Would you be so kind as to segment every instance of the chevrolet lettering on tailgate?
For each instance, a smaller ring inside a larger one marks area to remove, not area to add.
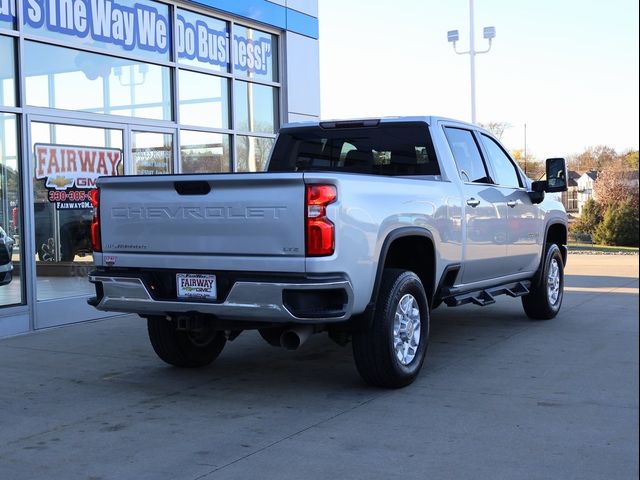
[[[111,217],[116,220],[121,219],[158,219],[162,218],[171,219],[194,219],[198,220],[211,219],[271,219],[276,220],[281,219],[286,211],[286,207],[282,206],[261,206],[257,207],[249,206],[239,208],[218,206],[194,207],[182,207],[160,206],[149,207],[141,206],[131,206],[127,207],[116,207],[111,209]]]

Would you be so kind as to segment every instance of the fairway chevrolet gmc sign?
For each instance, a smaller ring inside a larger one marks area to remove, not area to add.
[[[35,168],[35,178],[44,181],[44,185],[48,191],[48,201],[56,204],[56,209],[72,209],[91,208],[87,191],[96,188],[96,179],[101,176],[117,176],[122,159],[122,152],[117,149],[41,144],[36,144],[34,148]]]

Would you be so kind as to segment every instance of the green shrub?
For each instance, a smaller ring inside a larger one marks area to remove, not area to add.
[[[575,223],[573,227],[574,231],[592,235],[595,233],[596,229],[603,219],[603,210],[600,204],[597,203],[593,198],[589,198],[584,205],[579,219]]]
[[[638,210],[630,199],[610,207],[606,210],[603,220],[596,228],[594,234],[594,240],[598,243],[604,245],[627,246],[638,246],[639,242],[639,219]]]
[[[585,243],[592,243],[592,236],[590,233],[586,233],[581,227],[578,220],[574,222],[569,224],[568,229],[568,240],[572,242]]]

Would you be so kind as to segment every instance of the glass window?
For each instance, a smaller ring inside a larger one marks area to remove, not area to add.
[[[229,29],[227,22],[184,10],[178,8],[176,28],[176,44],[179,63],[217,71],[228,72],[230,64]]]
[[[277,54],[277,36],[268,33],[246,27],[236,26],[234,30],[234,70],[236,74],[269,81],[278,81],[277,70],[278,61]]]
[[[244,131],[266,133],[275,133],[276,126],[277,122],[276,118],[277,104],[277,89],[272,87],[241,81],[235,81],[234,85],[235,91],[234,96],[235,104],[234,108],[235,116],[235,129]]]
[[[180,136],[181,168],[182,173],[190,173],[229,172],[230,168],[229,135],[216,133],[182,130]]]
[[[24,2],[24,30],[28,33],[71,42],[80,40],[84,45],[99,48],[112,53],[120,53],[133,52],[138,55],[157,60],[170,60],[170,34],[169,9],[168,5],[146,0],[97,0],[77,2],[57,2],[40,0]]]
[[[440,175],[439,166],[432,146],[427,127],[424,123],[412,123],[394,124],[383,123],[374,127],[325,129],[318,127],[302,127],[281,133],[273,156],[274,160],[269,166],[269,171],[289,172],[311,170],[325,170],[396,176],[411,175]]]
[[[471,131],[457,128],[446,127],[445,133],[460,175],[461,179],[466,182],[489,183],[490,181],[486,169],[475,140]]]
[[[112,57],[27,41],[25,45],[24,64],[27,105],[137,117],[161,120],[171,120],[171,88],[169,68]]]
[[[216,76],[182,70],[179,70],[179,79],[180,124],[229,129],[229,101],[228,86],[229,80]]]
[[[21,202],[20,162],[18,156],[17,127],[16,116],[12,114],[0,114],[0,307],[23,303],[22,294],[22,284],[23,280],[21,256],[22,221],[23,215]]]
[[[0,28],[16,29],[15,28],[16,12],[15,8],[16,4],[15,0],[0,0]]]
[[[9,37],[0,36],[0,106],[16,106],[15,83],[15,47],[14,40]]]
[[[236,136],[237,150],[236,172],[253,172],[264,171],[267,165],[268,158],[274,142],[274,138],[267,138],[243,136]]]
[[[90,229],[93,213],[89,198],[90,191],[95,188],[96,181],[99,176],[112,176],[122,174],[122,157],[123,130],[39,122],[30,122],[32,163],[35,167],[32,173],[34,233],[34,244],[30,249],[38,264],[36,273],[38,301],[87,294],[93,292],[85,279],[93,266],[92,248],[90,238]]]
[[[172,169],[173,145],[173,135],[164,133],[146,132],[138,132],[134,131],[132,134],[132,155],[134,175],[150,175],[171,173]]]
[[[511,187],[520,187],[519,177],[513,164],[507,155],[497,143],[491,138],[483,134],[482,137],[482,142],[487,152],[488,159],[493,167],[496,183],[500,185]]]

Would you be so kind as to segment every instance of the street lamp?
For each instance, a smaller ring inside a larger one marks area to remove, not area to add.
[[[459,39],[459,34],[458,30],[452,30],[447,32],[447,36],[448,42],[452,43],[455,52],[461,55],[466,54],[470,55],[471,92],[471,119],[472,123],[476,123],[476,115],[475,98],[476,94],[475,89],[475,55],[489,52],[491,48],[493,39],[496,35],[495,27],[491,26],[483,28],[483,38],[488,40],[488,48],[479,51],[475,50],[474,37],[474,15],[473,0],[469,0],[470,22],[469,51],[459,52],[456,47],[456,43]]]

